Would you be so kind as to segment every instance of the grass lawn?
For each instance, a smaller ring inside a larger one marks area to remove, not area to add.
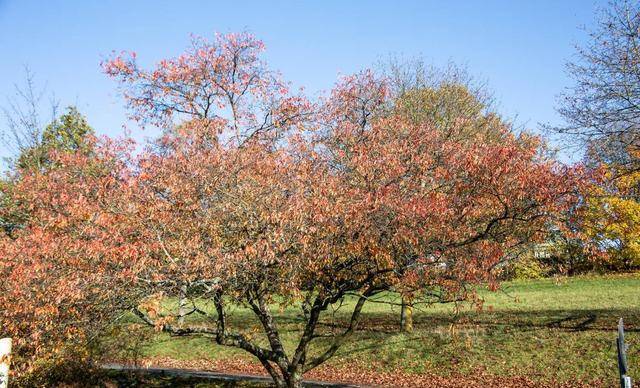
[[[359,330],[328,364],[329,368],[350,365],[369,372],[415,374],[427,373],[440,375],[486,373],[499,376],[526,376],[535,381],[546,382],[566,382],[576,380],[614,386],[617,380],[615,335],[618,318],[625,317],[630,373],[640,379],[640,274],[635,275],[597,276],[507,282],[498,293],[481,291],[485,303],[482,312],[466,305],[455,315],[453,305],[440,305],[415,309],[414,315],[415,328],[412,334],[398,334],[399,307],[377,303],[367,303]],[[136,326],[134,317],[124,317],[112,339],[126,342],[130,350],[138,352],[140,358],[156,360],[174,360],[178,363],[218,364],[227,360],[237,362],[252,362],[253,358],[242,351],[215,345],[212,339],[200,337],[173,337]],[[288,348],[293,348],[302,324],[296,309],[286,309],[276,314]],[[334,313],[326,314],[322,331],[332,330],[347,318],[350,306],[344,306]],[[236,318],[232,324],[246,328],[257,327],[257,323],[249,311],[239,309],[232,314]],[[320,341],[319,347],[328,345]],[[193,317],[193,322],[203,318]]]

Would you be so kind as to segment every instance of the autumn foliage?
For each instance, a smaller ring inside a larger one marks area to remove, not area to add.
[[[604,252],[600,265],[616,270],[626,270],[637,268],[640,264],[640,203],[638,199],[640,195],[640,171],[623,164],[602,160],[604,158],[593,158],[592,163],[601,176],[600,183],[590,186],[588,194],[579,214],[585,236],[592,240]],[[640,159],[640,152],[628,149],[629,158],[635,162]]]
[[[84,342],[126,306],[126,294],[121,293],[135,278],[136,257],[141,257],[137,250],[143,246],[121,229],[116,230],[111,227],[120,223],[124,215],[115,209],[127,183],[123,165],[115,153],[120,149],[111,142],[100,143],[94,138],[88,138],[93,150],[90,154],[82,151],[50,151],[47,156],[52,165],[45,169],[22,168],[12,177],[11,184],[6,185],[2,193],[4,199],[13,205],[3,207],[3,218],[21,214],[20,220],[15,228],[3,234],[0,243],[1,252],[0,273],[4,280],[0,288],[0,304],[3,312],[0,319],[3,334],[13,336],[15,341],[14,370],[18,375],[32,370],[34,359],[42,364],[65,356],[65,352]]]
[[[437,125],[397,107],[386,80],[368,70],[339,80],[329,95],[313,103],[300,93],[291,93],[287,84],[260,59],[263,44],[247,34],[218,35],[212,43],[195,37],[191,48],[178,58],[161,61],[153,71],[140,68],[134,54],[115,56],[104,64],[105,73],[119,81],[134,120],[163,127],[164,134],[133,158],[120,143],[107,140],[95,143],[95,153],[70,152],[57,154],[58,166],[47,171],[20,171],[6,194],[29,215],[23,227],[0,240],[2,256],[1,323],[3,333],[16,337],[21,357],[18,372],[27,370],[30,361],[76,340],[85,339],[118,312],[132,310],[142,322],[175,335],[211,335],[219,345],[239,347],[256,356],[279,386],[299,386],[302,375],[330,358],[357,328],[362,308],[371,296],[386,291],[405,292],[428,301],[448,301],[468,298],[479,283],[497,287],[495,270],[523,244],[542,240],[558,215],[575,203],[582,180],[580,169],[563,166],[541,153],[542,141],[533,135],[515,133],[497,116],[483,121],[486,132],[469,132],[469,117],[454,117]],[[346,297],[356,298],[350,321],[327,348],[314,348],[322,313]],[[285,352],[272,310],[284,305],[297,307],[304,318],[296,350]],[[264,330],[260,339],[231,325],[227,315],[236,311],[229,306],[249,307]],[[210,327],[180,324],[180,317],[198,311],[198,301],[214,304]],[[151,296],[161,293],[185,301],[180,313],[159,311]]]

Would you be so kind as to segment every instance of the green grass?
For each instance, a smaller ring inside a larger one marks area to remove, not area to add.
[[[445,375],[456,372],[471,373],[481,370],[498,375],[525,375],[539,381],[616,381],[617,375],[615,337],[618,318],[624,317],[627,328],[628,355],[631,375],[640,376],[640,275],[596,276],[507,282],[499,292],[480,291],[485,303],[481,311],[469,306],[463,307],[456,315],[451,304],[417,308],[414,314],[415,328],[412,334],[398,334],[398,307],[379,303],[368,303],[365,308],[360,329],[328,364],[332,365],[356,364],[360,367],[416,373],[428,372]],[[131,336],[133,317],[127,317],[121,324],[125,339],[138,338],[138,349],[142,357],[168,357],[178,360],[252,359],[242,351],[215,345],[209,337],[175,338],[145,330]],[[302,324],[297,310],[290,308],[276,314],[287,348],[293,349]],[[325,315],[321,330],[326,331],[345,320],[349,312],[349,302],[335,313]],[[233,325],[247,329],[258,326],[250,311],[239,309],[233,313]],[[202,318],[194,317],[192,323],[201,323]],[[326,346],[328,342],[318,342],[319,347]],[[255,338],[261,338],[258,330]]]

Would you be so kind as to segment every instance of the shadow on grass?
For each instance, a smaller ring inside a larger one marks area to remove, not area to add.
[[[550,309],[545,310],[507,311],[463,312],[457,315],[447,314],[422,314],[414,317],[414,328],[418,331],[428,331],[446,326],[453,325],[463,328],[468,326],[489,328],[490,327],[512,327],[524,330],[551,329],[566,331],[615,331],[620,317],[624,317],[627,324],[625,331],[630,332],[640,332],[640,309]],[[388,334],[398,331],[398,325],[399,317],[394,317],[387,314],[365,314],[359,327],[360,331],[371,331]],[[338,324],[324,324],[330,327],[346,327],[345,322]]]

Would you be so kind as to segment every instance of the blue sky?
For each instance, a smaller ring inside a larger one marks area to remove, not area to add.
[[[142,64],[151,65],[162,58],[179,54],[188,45],[190,33],[212,37],[213,32],[250,31],[266,43],[266,60],[295,85],[316,93],[331,88],[338,74],[350,73],[371,65],[381,58],[393,54],[424,57],[428,63],[441,65],[450,60],[466,66],[473,75],[486,80],[496,96],[500,112],[509,117],[517,117],[517,123],[533,129],[540,123],[561,123],[554,110],[555,98],[570,82],[564,71],[564,63],[574,55],[574,45],[584,41],[587,35],[578,27],[593,25],[595,10],[605,4],[598,0],[526,1],[201,1],[53,1],[0,0],[0,106],[13,91],[13,85],[24,80],[23,65],[29,65],[38,82],[56,95],[62,105],[77,105],[99,133],[115,135],[121,132],[126,119],[122,101],[113,82],[101,73],[98,63],[113,50],[135,50]],[[135,137],[150,135],[133,129]],[[7,150],[0,149],[0,156],[7,156]]]

